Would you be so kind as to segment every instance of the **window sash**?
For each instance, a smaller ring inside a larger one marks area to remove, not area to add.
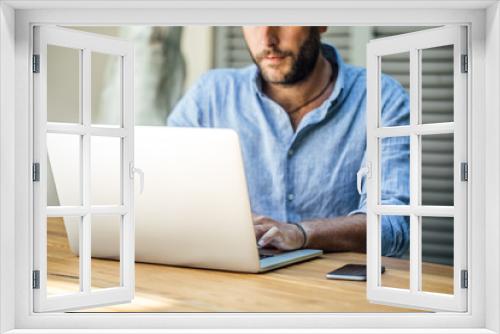
[[[467,311],[467,290],[461,288],[461,270],[467,270],[467,199],[467,184],[460,180],[460,162],[467,162],[466,120],[467,114],[467,76],[460,72],[461,55],[467,52],[466,27],[455,25],[447,26],[373,40],[367,45],[367,160],[372,169],[367,180],[367,270],[368,274],[367,289],[368,299],[385,304],[396,305],[443,311]],[[421,269],[421,241],[420,216],[454,217],[454,295],[438,294],[420,291],[422,274]],[[454,121],[446,123],[419,124],[421,108],[421,50],[446,45],[454,45]],[[420,135],[454,133],[454,207],[418,205],[421,195],[421,165]],[[408,290],[380,286],[381,278],[381,251],[380,224],[381,214],[405,215],[410,217],[410,286]],[[381,75],[381,57],[402,52],[410,52],[410,126],[381,127],[380,79]],[[410,205],[379,205],[378,200],[381,189],[381,177],[379,167],[381,159],[379,138],[392,136],[410,136]]]
[[[43,26],[35,28],[34,52],[40,54],[40,73],[34,75],[34,123],[35,141],[34,160],[40,163],[40,181],[34,184],[34,270],[40,270],[40,288],[34,290],[34,312],[75,310],[81,308],[130,301],[134,293],[134,232],[133,189],[131,169],[133,165],[133,88],[132,84],[133,66],[133,49],[131,43],[117,39],[56,27]],[[79,240],[80,250],[79,254],[80,270],[80,291],[70,294],[47,296],[47,234],[46,217],[62,216],[75,215],[81,217]],[[80,94],[81,124],[66,124],[47,121],[47,45],[52,45],[80,50]],[[47,164],[47,146],[46,137],[47,133],[72,134],[81,136],[80,145],[80,177],[82,205],[53,207],[47,206],[47,180],[46,176]],[[121,124],[119,128],[100,127],[91,125],[91,52],[98,52],[119,56],[121,60]],[[92,214],[117,214],[121,215],[120,244],[120,286],[96,291],[91,288],[91,224]],[[91,171],[90,160],[92,136],[119,137],[121,142],[120,146],[121,184],[121,205],[91,205]]]

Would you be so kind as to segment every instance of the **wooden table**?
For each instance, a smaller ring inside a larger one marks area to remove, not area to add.
[[[326,273],[347,263],[365,263],[365,255],[357,253],[329,253],[320,258],[261,274],[244,274],[201,269],[184,268],[162,265],[136,263],[136,294],[132,303],[84,310],[96,312],[267,312],[416,312],[413,310],[373,304],[366,299],[366,283],[325,279]],[[69,249],[62,220],[58,219],[49,219],[48,228],[48,263],[49,271],[48,286],[52,292],[74,291],[78,290],[78,258],[71,253]],[[452,267],[433,264],[424,265],[426,286],[444,292],[452,293]],[[92,287],[103,287],[116,286],[118,262],[110,260],[93,259]],[[383,284],[393,286],[407,285],[408,269],[408,260],[384,258],[384,263],[388,268],[383,277]]]

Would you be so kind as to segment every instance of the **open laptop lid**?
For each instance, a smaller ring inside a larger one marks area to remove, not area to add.
[[[137,126],[135,130],[135,165],[145,171],[144,193],[136,197],[136,261],[251,272],[259,272],[259,262],[241,151],[237,134],[227,129],[182,128]],[[71,183],[64,174],[57,173],[65,159],[56,153],[62,143],[48,143],[49,154],[59,199],[62,203],[72,195],[67,185]],[[108,246],[114,242],[112,238],[103,228],[108,224],[93,224],[92,237],[92,255],[99,257],[113,257]],[[113,165],[99,165],[100,173],[95,176],[99,191],[95,196],[102,196],[101,201],[114,193],[107,176],[113,175]],[[79,250],[75,243],[78,232],[70,222],[65,222],[72,251]],[[112,153],[107,142],[95,146],[97,156],[106,156],[108,162]],[[99,164],[99,158],[93,162]]]

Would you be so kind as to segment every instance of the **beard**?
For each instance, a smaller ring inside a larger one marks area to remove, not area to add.
[[[274,46],[261,52],[254,57],[249,49],[249,52],[253,61],[258,67],[263,80],[269,83],[285,85],[293,85],[307,79],[313,70],[321,50],[321,45],[319,29],[316,27],[311,27],[309,35],[300,47],[297,56],[290,51],[282,50]],[[280,78],[273,78],[261,64],[264,58],[270,54],[280,57],[288,57],[291,59],[292,63],[289,70],[284,73]]]

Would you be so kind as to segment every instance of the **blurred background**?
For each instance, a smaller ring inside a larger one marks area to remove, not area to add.
[[[136,125],[165,125],[167,116],[184,93],[204,72],[212,68],[229,67],[240,68],[252,63],[240,27],[186,26],[170,27],[129,26],[125,27],[68,27],[74,29],[122,38],[135,42],[135,113]],[[447,47],[427,50],[422,56],[423,102],[422,100],[423,123],[453,121],[453,49]],[[453,205],[453,136],[444,135],[422,137],[422,205]],[[48,99],[49,121],[68,121],[70,106],[78,103],[78,53],[70,54],[56,47],[49,50]],[[92,60],[92,118],[96,123],[112,126],[119,121],[118,114],[108,110],[119,110],[117,94],[119,87],[119,62],[110,57],[96,55]],[[366,62],[366,45],[368,40],[425,29],[430,27],[343,27],[331,26],[323,36],[323,41],[335,45],[347,63],[364,67]],[[453,218],[424,217],[422,227],[423,261],[453,265]],[[409,62],[408,53],[382,58],[382,71],[398,80],[405,88],[409,89]],[[48,178],[48,205],[58,205],[59,202],[50,170]]]

